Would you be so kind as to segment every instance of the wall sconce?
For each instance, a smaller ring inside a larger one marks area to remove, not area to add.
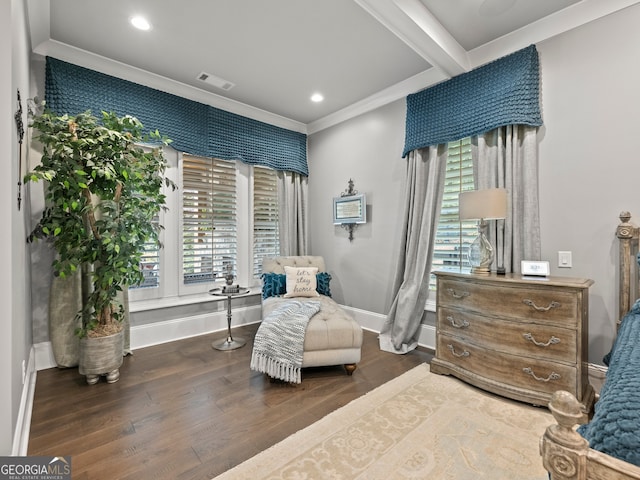
[[[349,231],[349,242],[353,241],[353,233],[358,224],[362,224],[366,223],[366,194],[359,194],[354,188],[354,183],[351,178],[348,183],[348,187],[340,196],[333,199],[333,221],[334,225],[339,225]]]
[[[468,258],[472,268],[471,273],[482,275],[489,275],[490,267],[494,257],[494,249],[486,237],[485,232],[488,224],[487,220],[505,219],[507,214],[507,190],[499,188],[462,192],[459,196],[459,212],[460,220],[480,220],[478,226],[478,235],[469,248]],[[504,267],[498,267],[498,274],[504,274]]]

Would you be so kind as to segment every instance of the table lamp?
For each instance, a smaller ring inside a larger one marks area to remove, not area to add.
[[[480,220],[478,226],[478,235],[469,248],[468,258],[472,268],[471,273],[482,275],[489,275],[490,267],[494,257],[494,250],[486,237],[485,232],[488,224],[486,220],[505,219],[507,212],[507,190],[500,188],[487,189],[463,192],[459,196],[459,214],[460,220]]]

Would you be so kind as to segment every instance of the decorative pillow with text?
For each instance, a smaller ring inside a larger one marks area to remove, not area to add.
[[[300,297],[315,297],[320,296],[316,290],[317,285],[316,276],[318,269],[317,267],[295,267],[285,266],[286,284],[286,291],[285,298]]]
[[[276,297],[283,296],[286,292],[286,274],[281,274],[268,272],[261,274],[262,284],[262,298],[265,299],[272,297]],[[318,272],[316,275],[316,291],[321,295],[331,297],[330,285],[331,275],[327,272]]]

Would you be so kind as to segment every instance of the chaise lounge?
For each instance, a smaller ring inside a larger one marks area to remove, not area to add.
[[[304,305],[311,303],[320,305],[319,310],[309,320],[304,333],[304,339],[301,368],[325,366],[343,365],[350,376],[360,360],[363,337],[361,326],[341,308],[331,297],[329,286],[330,275],[326,272],[323,256],[286,256],[285,257],[265,258],[263,262],[263,284],[262,301],[263,323],[256,334],[257,339],[266,321],[275,315],[277,310],[295,301]],[[305,292],[299,295],[287,288],[287,270],[289,270],[289,281],[292,273],[301,268],[317,269],[316,281],[317,287],[313,292]],[[256,369],[263,372],[273,377],[270,373],[262,369]],[[280,378],[287,381],[297,381],[290,378]]]

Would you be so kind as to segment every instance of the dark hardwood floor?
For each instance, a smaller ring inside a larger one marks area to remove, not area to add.
[[[35,392],[28,455],[71,455],[73,480],[192,479],[209,480],[373,389],[421,363],[431,361],[432,353],[422,348],[402,356],[379,351],[376,333],[365,332],[362,359],[352,377],[347,375],[342,367],[304,369],[301,385],[271,383],[267,377],[249,369],[252,340],[258,325],[234,328],[233,336],[247,339],[247,345],[235,351],[224,352],[211,349],[211,343],[224,337],[222,333],[201,336],[138,350],[124,360],[120,380],[110,386],[103,381],[93,386],[87,385],[76,369],[51,369],[38,372]]]

